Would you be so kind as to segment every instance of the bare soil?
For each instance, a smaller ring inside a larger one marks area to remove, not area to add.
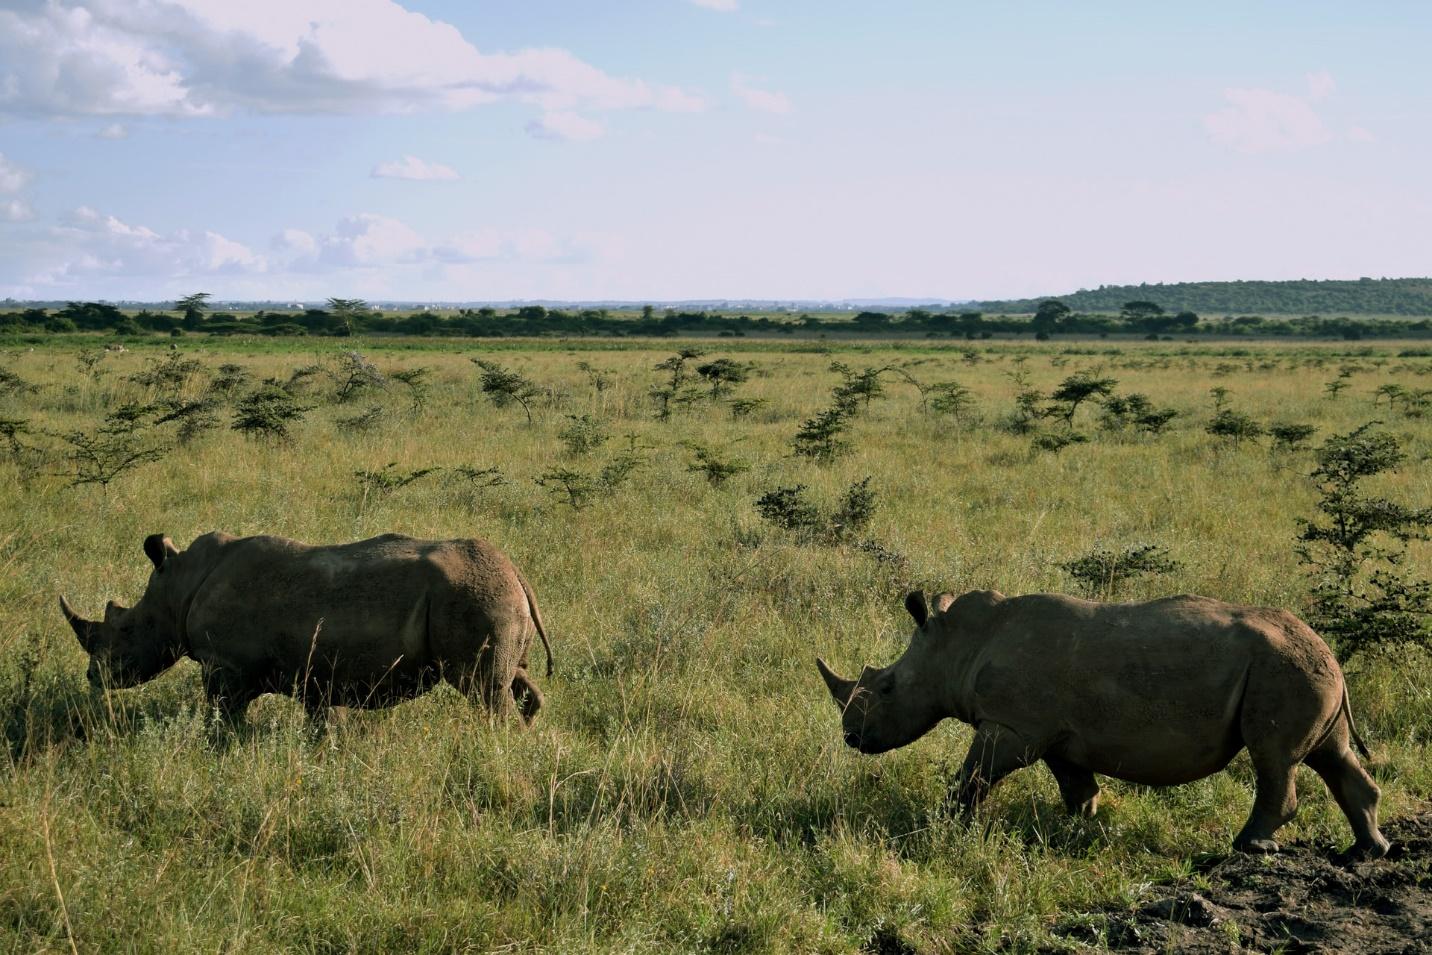
[[[1121,952],[1227,953],[1232,952],[1334,953],[1432,953],[1432,810],[1387,823],[1383,830],[1394,846],[1387,858],[1374,862],[1348,863],[1327,847],[1293,843],[1271,857],[1230,854],[1200,865],[1198,879],[1164,887],[1136,909],[1107,910],[1064,921],[1054,931],[1077,947],[1089,946]]]

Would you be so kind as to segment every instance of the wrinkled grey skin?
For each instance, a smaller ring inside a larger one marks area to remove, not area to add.
[[[1052,772],[1070,812],[1093,816],[1099,797],[1095,773],[1149,785],[1171,785],[1200,779],[1221,770],[1246,746],[1258,779],[1253,811],[1233,845],[1244,852],[1277,852],[1273,835],[1296,814],[1295,769],[1304,762],[1323,778],[1354,830],[1353,856],[1379,859],[1390,846],[1377,827],[1378,789],[1348,747],[1350,738],[1357,740],[1340,668],[1326,644],[1307,625],[1285,611],[1231,605],[1199,596],[1178,596],[1137,604],[1105,604],[1064,596],[1040,594],[1009,598],[991,590],[939,595],[932,614],[922,593],[911,593],[905,603],[917,626],[901,659],[883,670],[866,667],[856,681],[841,679],[820,659],[816,664],[842,713],[845,742],[865,753],[880,753],[915,741],[947,717],[975,726],[975,738],[950,795],[963,813],[971,812],[1000,778],[1041,759]]]
[[[83,620],[61,595],[61,608],[91,660],[88,675],[95,687],[131,687],[150,680],[187,655],[201,664],[208,701],[230,720],[240,720],[249,702],[266,691],[297,696],[314,716],[322,716],[330,706],[382,707],[419,695],[443,678],[502,717],[519,707],[524,721],[531,722],[543,700],[527,673],[527,655],[534,631],[544,640],[550,677],[551,649],[530,587],[512,562],[488,542],[472,539],[427,541],[391,534],[345,545],[314,546],[270,536],[239,538],[215,531],[200,537],[181,553],[167,537],[155,534],[144,540],[144,551],[154,565],[143,598],[131,609],[109,602],[101,622]]]

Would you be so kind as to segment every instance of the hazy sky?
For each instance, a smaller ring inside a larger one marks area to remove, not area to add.
[[[202,289],[220,298],[593,299],[932,297],[959,299],[1045,294],[1108,283],[1210,279],[1429,275],[1432,271],[1432,3],[970,3],[951,0],[401,0],[0,0],[0,297],[163,299]]]

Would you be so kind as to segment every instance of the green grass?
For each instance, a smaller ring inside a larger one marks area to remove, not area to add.
[[[79,373],[74,352],[98,340],[78,337],[0,352],[0,364],[38,389],[0,397],[0,418],[26,418],[36,452],[0,453],[0,703],[8,745],[0,779],[0,950],[389,952],[506,951],[858,951],[876,939],[929,951],[1035,947],[1058,919],[1137,896],[1228,844],[1248,811],[1252,781],[1244,759],[1210,780],[1162,791],[1109,781],[1098,821],[1068,819],[1044,769],[1019,772],[994,792],[982,827],[964,828],[935,814],[970,732],[949,722],[913,746],[876,758],[849,752],[812,659],[819,652],[845,672],[894,659],[908,634],[905,589],[1071,590],[1059,564],[1101,545],[1163,544],[1179,568],[1129,585],[1127,600],[1180,591],[1300,610],[1309,589],[1293,553],[1296,519],[1312,515],[1311,454],[1220,443],[1204,432],[1215,385],[1255,420],[1311,422],[1323,438],[1378,417],[1401,438],[1412,462],[1376,488],[1409,504],[1432,501],[1432,422],[1373,406],[1373,390],[1387,381],[1427,389],[1432,360],[1391,345],[980,344],[950,346],[711,341],[702,348],[756,363],[758,372],[735,393],[768,402],[746,420],[704,401],[659,423],[648,392],[667,377],[652,367],[688,342],[182,341],[210,369],[236,361],[261,381],[357,347],[384,369],[432,367],[432,397],[416,415],[401,386],[337,407],[321,379],[300,398],[313,408],[287,445],[248,441],[223,426],[100,489],[68,489],[52,432],[92,427],[115,405],[149,397],[125,380],[169,344],[105,357],[94,380]],[[425,537],[482,536],[508,551],[531,579],[552,634],[558,664],[535,728],[495,727],[448,689],[385,712],[355,713],[316,736],[291,700],[267,696],[250,709],[251,730],[234,740],[214,736],[192,662],[140,689],[93,697],[84,682],[84,656],[54,604],[59,592],[91,616],[110,598],[132,603],[148,577],[141,539],[162,530],[180,545],[211,529],[336,543],[392,530]],[[1353,708],[1379,754],[1387,817],[1432,797],[1432,659],[1412,652],[1350,668]],[[1085,407],[1075,422],[1092,440],[1050,455],[996,426],[1012,408],[1017,366],[1044,392],[1077,369],[1096,370],[1181,412],[1161,438],[1106,435]],[[853,453],[824,468],[790,454],[797,426],[828,403],[834,358],[856,367],[897,363],[922,382],[956,379],[973,391],[982,422],[962,430],[921,415],[915,388],[895,380],[852,429]],[[828,511],[849,484],[870,474],[879,499],[870,535],[905,561],[880,561],[855,547],[808,544],[761,524],[752,502],[769,488],[800,483]],[[597,472],[632,435],[646,462],[625,484],[576,511],[535,481],[552,467]],[[548,389],[529,426],[520,407],[494,408],[478,389],[477,356],[498,360]],[[1347,844],[1348,828],[1315,776],[1302,775],[1302,812],[1283,837]],[[688,469],[691,439],[752,463],[719,489]],[[602,421],[615,437],[590,455],[568,455],[557,434],[581,413]],[[355,471],[447,469],[390,492],[364,495]],[[457,466],[499,467],[510,483],[476,491],[451,476]],[[337,425],[375,403],[387,413],[361,434]],[[1345,364],[1357,370],[1336,401],[1321,391]],[[611,374],[611,387],[596,392],[578,360]],[[1407,570],[1432,577],[1432,553],[1413,550]]]

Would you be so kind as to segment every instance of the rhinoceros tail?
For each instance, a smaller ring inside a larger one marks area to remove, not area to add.
[[[546,676],[550,678],[553,673],[553,656],[549,641],[535,597],[529,584],[519,569],[516,575],[527,599],[530,614],[543,644],[546,654],[547,661]]]
[[[1368,748],[1358,732],[1352,714],[1346,685],[1345,682],[1342,691],[1342,699],[1341,706],[1342,712],[1347,721],[1350,735],[1360,755],[1365,759],[1371,758]]]

